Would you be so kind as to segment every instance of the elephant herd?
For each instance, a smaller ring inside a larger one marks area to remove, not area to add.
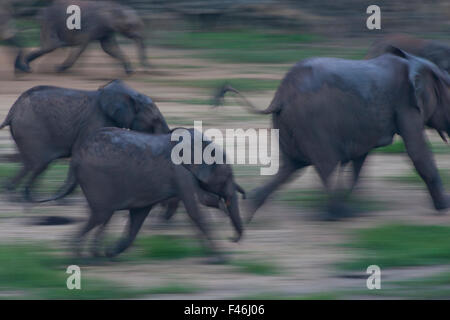
[[[111,258],[124,251],[131,245],[150,211],[155,205],[164,203],[168,209],[166,216],[170,218],[182,201],[187,213],[202,233],[216,261],[222,261],[223,257],[214,245],[208,225],[200,211],[199,204],[221,209],[229,216],[236,233],[232,241],[240,241],[243,231],[237,193],[246,193],[234,180],[232,168],[229,164],[197,162],[175,164],[171,158],[173,129],[169,127],[163,115],[151,98],[132,89],[119,80],[115,80],[93,91],[86,91],[47,86],[34,87],[23,93],[12,106],[0,129],[8,126],[22,159],[22,168],[4,187],[11,192],[24,180],[24,199],[30,202],[45,202],[64,198],[80,185],[90,208],[89,218],[78,234],[74,242],[76,253],[81,254],[81,244],[87,233],[96,229],[91,248],[93,255],[98,256],[105,227],[115,211],[129,209],[129,222],[124,237],[103,253]],[[327,219],[338,219],[346,215],[345,198],[357,183],[361,169],[370,151],[375,148],[391,144],[396,133],[402,137],[409,157],[428,189],[435,208],[442,211],[450,206],[450,198],[445,192],[424,132],[425,126],[435,129],[445,142],[450,134],[450,46],[433,41],[416,39],[406,36],[389,36],[373,44],[365,60],[349,60],[333,58],[308,58],[297,63],[288,71],[267,108],[259,110],[237,90],[227,85],[218,90],[215,103],[219,105],[229,91],[239,97],[251,113],[272,115],[273,128],[279,130],[281,168],[267,183],[251,192],[246,201],[249,220],[275,190],[292,177],[294,172],[313,165],[321,180],[328,196]],[[78,1],[86,9],[86,30],[78,33],[57,32],[61,7],[54,5],[45,10],[42,28],[42,48],[16,59],[16,67],[30,72],[29,63],[38,57],[59,47],[70,46],[76,47],[70,56],[57,70],[62,71],[70,68],[91,41],[98,40],[106,52],[120,60],[126,72],[131,72],[131,68],[115,42],[114,33],[119,32],[135,40],[140,48],[141,63],[146,60],[140,20],[134,12],[118,5],[100,11],[101,3]],[[66,182],[55,195],[47,199],[35,199],[31,191],[34,182],[53,160],[71,156],[70,168]],[[330,176],[337,166],[353,165],[353,179],[347,194],[336,193],[330,185]],[[202,149],[210,147],[214,142],[204,138]]]

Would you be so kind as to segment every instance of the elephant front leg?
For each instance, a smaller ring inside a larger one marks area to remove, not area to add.
[[[57,72],[63,72],[70,68],[71,68],[88,46],[88,43],[86,43],[74,49],[73,48],[68,57],[61,65],[56,68]]]
[[[429,149],[426,139],[423,133],[423,127],[420,116],[418,115],[415,117],[411,117],[406,119],[406,117],[399,117],[399,124],[400,134],[404,140],[407,152],[413,163],[418,173],[426,184],[433,201],[434,205],[437,210],[442,210],[448,208],[450,204],[450,199],[445,193],[432,153]]]
[[[110,36],[106,38],[105,38],[100,41],[102,47],[104,51],[112,57],[120,61],[122,64],[124,68],[126,73],[129,74],[133,73],[133,70],[124,53],[123,53],[118,45],[116,40],[114,36]]]

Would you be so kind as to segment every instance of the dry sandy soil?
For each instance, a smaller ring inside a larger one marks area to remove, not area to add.
[[[348,241],[352,230],[396,221],[443,225],[450,225],[450,215],[438,215],[433,211],[427,194],[424,188],[389,182],[383,177],[407,173],[412,169],[408,159],[402,156],[374,155],[369,159],[356,193],[366,198],[390,203],[388,208],[348,220],[337,222],[327,222],[311,219],[318,213],[311,210],[287,206],[282,201],[271,201],[258,212],[252,224],[248,225],[244,238],[239,244],[229,243],[226,239],[232,231],[226,218],[214,211],[208,214],[214,226],[219,244],[224,250],[231,251],[230,259],[259,260],[272,263],[280,269],[279,274],[270,276],[255,275],[240,272],[230,265],[206,265],[203,258],[193,258],[178,260],[141,262],[135,264],[109,263],[102,265],[85,267],[86,273],[96,277],[112,279],[128,287],[151,287],[174,283],[201,288],[197,294],[153,295],[144,298],[155,299],[170,298],[174,299],[231,298],[264,294],[297,296],[346,289],[364,290],[366,279],[362,277],[347,277],[334,269],[334,263],[350,258],[353,253],[336,245]],[[272,65],[245,65],[219,64],[215,62],[186,58],[191,52],[156,48],[149,48],[149,56],[154,67],[149,73],[140,71],[125,79],[130,86],[154,98],[162,112],[172,126],[193,124],[193,120],[203,120],[206,127],[233,128],[270,127],[269,118],[253,118],[238,106],[229,106],[216,110],[211,110],[208,105],[183,104],[175,100],[207,99],[212,92],[199,88],[180,87],[170,85],[171,80],[246,78],[280,79],[288,66]],[[10,59],[5,52],[0,52],[0,119],[4,117],[15,100],[23,91],[36,85],[52,85],[93,90],[114,78],[125,78],[120,66],[99,50],[90,49],[69,73],[61,75],[52,72],[56,61],[61,61],[65,58],[58,52],[33,64],[34,73],[15,77],[12,71]],[[2,242],[9,242],[47,240],[60,247],[79,225],[55,226],[34,226],[29,223],[37,215],[58,215],[85,219],[87,209],[82,199],[73,201],[70,206],[50,205],[26,207],[22,204],[9,202],[3,197],[0,201],[0,214],[4,216],[0,224],[0,238]],[[149,218],[141,234],[180,234],[191,236],[195,234],[184,214],[179,214],[171,224],[163,227],[155,216]],[[310,190],[320,188],[318,178],[312,169],[308,169],[304,174],[285,186],[284,190],[290,188]],[[418,268],[384,273],[385,280],[395,280],[407,277],[420,276],[439,271],[439,267],[429,268]],[[262,107],[267,106],[274,92],[248,93],[249,98]],[[2,130],[0,134],[2,153],[14,153],[13,144],[8,130]],[[256,186],[270,178],[242,176],[237,170],[237,181],[246,186]],[[118,214],[109,228],[109,233],[120,233],[125,224],[125,214]],[[437,160],[440,168],[450,168],[449,155],[438,155]],[[127,48],[128,56],[134,56],[134,49]]]

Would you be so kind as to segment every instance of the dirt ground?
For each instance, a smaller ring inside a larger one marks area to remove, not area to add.
[[[355,194],[390,204],[387,209],[339,222],[326,222],[312,218],[319,213],[311,209],[300,209],[288,206],[281,201],[269,201],[257,214],[254,220],[247,228],[243,239],[238,245],[225,240],[233,232],[226,218],[211,209],[209,216],[219,244],[223,250],[232,252],[231,259],[238,258],[271,262],[280,269],[279,274],[266,276],[239,272],[230,265],[207,265],[202,258],[161,261],[141,262],[135,264],[109,263],[97,266],[87,266],[84,270],[90,275],[114,280],[128,287],[148,287],[177,283],[200,288],[199,292],[188,294],[153,295],[142,298],[156,299],[223,299],[253,296],[264,294],[298,296],[347,289],[362,290],[366,289],[366,278],[339,273],[333,265],[350,257],[353,253],[337,245],[348,241],[352,230],[392,222],[412,222],[420,224],[450,225],[450,215],[436,215],[424,186],[413,186],[387,181],[384,177],[408,173],[411,169],[410,162],[404,155],[371,155]],[[207,105],[184,104],[178,101],[192,99],[208,99],[212,93],[207,89],[170,85],[172,80],[244,78],[281,79],[288,65],[246,65],[220,64],[213,61],[190,58],[193,52],[149,47],[149,56],[154,67],[150,72],[139,71],[126,79],[118,64],[98,49],[88,50],[71,72],[61,75],[53,72],[54,64],[64,59],[60,51],[33,64],[34,73],[15,77],[13,73],[11,59],[4,51],[0,51],[0,118],[4,118],[17,97],[24,91],[36,85],[50,85],[93,90],[115,78],[123,78],[129,85],[153,98],[171,126],[192,125],[194,120],[204,120],[204,127],[235,128],[270,128],[270,119],[262,117],[252,118],[244,109],[237,106],[229,106],[213,110]],[[8,201],[4,195],[0,201],[0,238],[2,242],[45,241],[61,247],[87,217],[87,209],[82,199],[73,200],[68,206],[52,205],[26,206]],[[180,234],[192,236],[196,233],[183,213],[179,214],[171,224],[164,226],[154,217],[150,216],[140,234]],[[80,219],[80,223],[63,226],[34,226],[29,223],[37,215],[59,215]],[[428,267],[383,272],[383,281],[426,275],[440,271],[440,267]],[[303,175],[282,189],[320,189],[319,180],[310,167]],[[268,105],[274,91],[257,92],[246,94],[253,101],[262,108]],[[14,153],[14,144],[7,129],[0,131],[1,152],[7,154]],[[245,186],[255,186],[271,178],[242,176],[236,171],[237,181]],[[109,233],[120,233],[125,225],[125,215],[119,212],[108,229]],[[450,169],[450,155],[436,155],[439,168]],[[126,49],[129,56],[136,56],[132,47]],[[438,139],[434,134],[430,139]]]

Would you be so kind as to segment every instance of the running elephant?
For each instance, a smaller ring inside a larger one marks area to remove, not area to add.
[[[57,71],[61,72],[70,68],[76,61],[92,41],[99,41],[103,49],[106,53],[120,61],[127,74],[133,73],[131,65],[124,54],[119,47],[116,40],[115,34],[118,33],[135,41],[138,47],[141,65],[147,67],[146,51],[144,41],[144,24],[138,15],[132,8],[108,1],[82,1],[64,0],[62,1],[56,1],[48,7],[43,9],[40,16],[41,22],[41,48],[24,56],[22,62],[25,67],[20,69],[27,72],[31,71],[29,64],[36,59],[59,48],[68,47],[74,47],[69,56],[61,65],[57,67]],[[70,16],[67,12],[67,8],[72,5],[78,5],[81,12],[81,29],[69,29],[67,26],[67,20]]]
[[[109,126],[125,128],[152,133],[168,133],[170,129],[155,103],[148,97],[132,89],[119,80],[115,80],[94,91],[88,91],[46,86],[39,86],[28,90],[19,97],[10,110],[4,122],[0,125],[0,129],[9,126],[13,138],[18,148],[22,161],[23,166],[16,176],[7,183],[6,188],[13,191],[22,179],[29,175],[28,179],[25,183],[25,200],[32,201],[30,190],[35,180],[47,167],[53,160],[65,157],[70,157],[73,149],[96,129]]]
[[[399,134],[404,140],[408,154],[419,174],[426,184],[436,209],[441,210],[450,207],[450,198],[445,194],[440,177],[423,131],[425,125],[436,129],[444,140],[450,131],[450,77],[433,63],[391,46],[390,52],[373,59],[360,61],[329,58],[313,58],[300,61],[284,77],[269,107],[264,110],[258,110],[244,97],[245,105],[251,112],[262,114],[271,114],[274,128],[279,129],[280,148],[283,163],[279,171],[270,182],[253,192],[250,214],[250,219],[271,193],[290,178],[295,171],[311,165],[315,167],[329,196],[328,207],[328,218],[335,219],[346,212],[342,205],[342,198],[332,192],[329,177],[339,163],[353,162],[354,172],[353,186],[357,182],[360,170],[368,154],[372,149],[391,144],[395,134]],[[237,90],[226,85],[216,97],[220,100],[226,92],[231,91],[243,97]]]
[[[189,215],[208,241],[211,250],[222,260],[214,248],[208,227],[198,207],[195,195],[198,188],[223,200],[236,233],[232,241],[240,241],[243,230],[239,210],[237,193],[238,188],[234,180],[231,165],[217,163],[209,164],[203,162],[196,164],[192,161],[175,164],[171,154],[175,143],[172,139],[172,134],[149,134],[115,128],[102,128],[95,132],[74,151],[70,167],[69,178],[60,194],[49,200],[56,200],[62,198],[74,190],[76,184],[80,185],[91,209],[89,219],[76,238],[76,250],[80,255],[81,243],[86,233],[98,227],[93,243],[92,252],[95,256],[99,255],[99,246],[104,229],[114,212],[120,210],[129,210],[130,218],[126,235],[114,246],[106,251],[107,256],[112,257],[124,251],[131,245],[150,211],[157,204],[176,197],[182,201]],[[189,139],[194,142],[194,129],[186,130],[190,134]],[[213,142],[206,140],[201,145],[203,150]]]

